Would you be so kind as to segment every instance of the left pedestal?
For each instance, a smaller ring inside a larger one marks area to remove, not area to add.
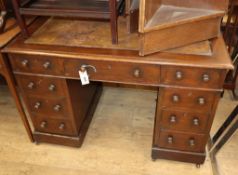
[[[76,147],[80,147],[82,144],[91,120],[102,90],[102,87],[100,83],[92,83],[87,86],[82,86],[79,80],[69,80],[62,78],[56,78],[34,75],[27,75],[15,74],[16,79],[26,105],[34,127],[33,135],[36,142],[39,143],[43,142]]]

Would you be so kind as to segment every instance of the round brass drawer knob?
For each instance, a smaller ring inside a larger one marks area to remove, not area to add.
[[[177,95],[173,95],[172,97],[172,101],[176,103],[180,101],[180,97]]]
[[[210,80],[210,76],[207,74],[203,74],[202,78],[204,82],[209,82]]]
[[[27,87],[29,88],[27,89],[33,89],[35,86],[36,85],[32,82],[30,82]]]
[[[201,105],[205,105],[206,101],[205,98],[201,97],[199,97],[198,100],[198,104]]]
[[[45,69],[49,69],[51,65],[52,64],[48,61],[44,63],[43,66]]]
[[[21,63],[23,67],[27,67],[29,65],[29,61],[27,60],[23,60]]]
[[[175,115],[172,115],[170,118],[170,123],[176,123],[177,121],[177,119]]]
[[[134,72],[134,77],[139,78],[141,75],[141,70],[139,69],[135,69]]]
[[[179,80],[183,79],[183,73],[181,71],[177,71],[176,74],[176,79]]]
[[[55,105],[54,107],[54,111],[59,112],[61,109],[62,108],[61,105]]]
[[[198,118],[194,118],[193,121],[193,125],[198,126],[199,126],[199,122],[200,123]]]
[[[63,123],[62,122],[59,126],[60,131],[61,130],[64,130],[65,128],[65,124]]]
[[[189,145],[192,147],[195,146],[195,140],[194,139],[190,139],[189,141]]]
[[[170,144],[174,143],[173,142],[173,138],[174,137],[170,136],[167,138],[167,142]]]
[[[40,127],[42,128],[46,128],[47,127],[47,123],[48,122],[45,121],[41,122]]]
[[[41,103],[40,102],[36,102],[34,106],[35,109],[39,109],[41,105]]]
[[[49,91],[53,91],[52,92],[56,90],[56,86],[53,84],[52,84],[48,87]]]

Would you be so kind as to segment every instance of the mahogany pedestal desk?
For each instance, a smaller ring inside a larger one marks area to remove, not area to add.
[[[73,146],[81,146],[85,134],[91,118],[92,112],[89,116],[87,111],[94,111],[90,109],[93,105],[94,108],[100,94],[100,86],[99,82],[108,82],[158,87],[158,94],[157,107],[155,116],[152,152],[152,159],[160,158],[200,164],[204,162],[206,154],[205,149],[209,136],[210,131],[222,90],[223,83],[228,70],[233,68],[222,37],[211,40],[212,55],[200,55],[182,54],[162,52],[142,57],[138,56],[138,51],[111,49],[102,49],[36,44],[26,44],[20,35],[3,50],[8,56],[16,79],[20,88],[34,126],[34,137],[37,142],[45,142]],[[91,84],[87,86],[81,86],[78,71],[82,69],[85,65],[90,76]],[[29,28],[29,32],[33,32],[43,23],[39,20]]]

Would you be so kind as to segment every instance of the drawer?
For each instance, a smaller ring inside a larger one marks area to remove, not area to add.
[[[192,112],[197,111],[201,113],[211,112],[216,97],[220,94],[218,92],[204,91],[187,89],[173,88],[163,88],[162,91],[162,107],[169,109],[173,109],[178,108],[186,109]]]
[[[65,61],[65,74],[66,76],[79,78],[79,74],[78,72],[80,69],[82,65],[90,65],[90,66],[87,70],[89,74],[91,80],[98,80],[112,82],[116,82],[130,84],[152,85],[158,85],[160,81],[160,66],[157,65],[137,63],[113,62],[107,61],[95,61],[89,60],[85,61],[81,60],[69,60]],[[95,70],[91,67],[94,66]]]
[[[16,75],[15,77],[16,77],[18,84],[27,96],[29,93],[30,95],[45,96],[50,97],[48,96],[54,97],[65,96],[65,93],[66,83],[64,79],[51,78],[35,76]]]
[[[161,120],[160,125],[162,129],[174,130],[179,131],[188,132],[201,133],[205,133],[205,131],[207,127],[207,123],[210,115],[206,114],[193,113],[189,113],[185,112],[177,111],[163,110],[161,116]]]
[[[205,150],[206,140],[205,135],[188,134],[182,133],[173,132],[161,131],[159,135],[158,144],[158,146],[162,148],[179,150],[183,151],[196,152],[204,152]]]
[[[55,134],[66,135],[77,135],[77,131],[74,130],[70,122],[66,120],[48,119],[50,118],[46,117],[34,116],[34,121],[33,119],[34,126],[36,131],[47,133]]]
[[[29,96],[27,99],[29,110],[30,111],[34,114],[37,114],[46,115],[52,118],[66,118],[70,119],[71,118],[71,114],[67,102],[65,98],[49,99],[42,98],[38,97]]]
[[[222,88],[222,85],[224,81],[224,72],[220,70],[212,69],[195,68],[191,68],[168,66],[162,66],[161,69],[161,83],[167,85],[189,86],[191,87],[212,88]]]
[[[13,54],[15,55],[10,55],[10,61],[14,71],[16,72],[29,73],[34,73],[52,75],[62,75],[63,73],[63,61],[64,60],[53,57],[50,57],[34,55],[21,55],[19,54],[17,55]]]

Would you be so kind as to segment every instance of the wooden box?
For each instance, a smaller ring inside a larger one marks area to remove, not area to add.
[[[219,35],[220,31],[220,24],[221,20],[225,13],[227,9],[229,0],[139,0],[133,0],[140,3],[139,22],[140,44],[140,55],[142,56],[156,52],[164,50],[179,47],[196,42],[205,40],[213,38]]]

